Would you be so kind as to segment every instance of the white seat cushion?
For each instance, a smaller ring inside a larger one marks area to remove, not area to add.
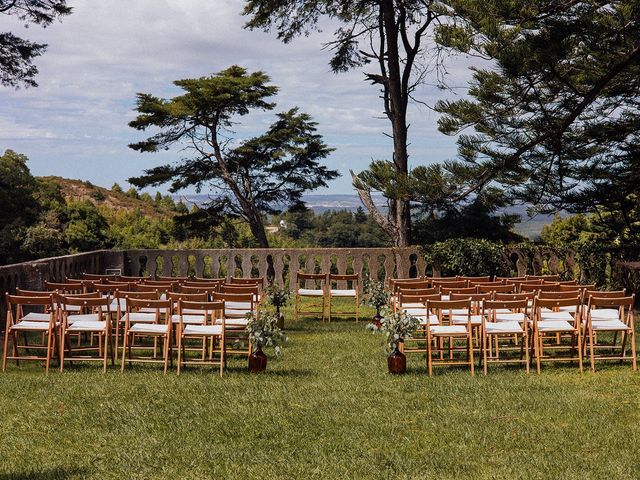
[[[356,290],[354,289],[331,289],[330,292],[331,292],[331,296],[344,297],[355,297],[356,295]]]
[[[605,308],[601,309],[591,309],[590,311],[586,307],[584,310],[584,319],[590,312],[592,320],[619,320],[619,311],[616,309],[609,309]]]
[[[67,331],[101,331],[105,332],[107,323],[106,321],[79,320],[70,325]]]
[[[69,325],[71,325],[77,322],[82,321],[99,321],[99,316],[96,312],[95,314],[84,314],[68,315],[67,317],[67,321]]]
[[[416,302],[416,303],[411,302],[407,302],[407,303],[398,304],[397,308],[404,309],[409,309],[420,308],[424,311],[426,309],[426,305],[423,303]]]
[[[565,311],[563,312],[546,312],[542,311],[540,320],[545,321],[560,321],[560,320],[569,322],[574,320],[574,317],[570,313]]]
[[[187,325],[183,331],[184,335],[222,335],[222,327],[219,325]]]
[[[454,315],[458,316],[462,315],[465,316],[467,315],[469,310],[467,309],[452,309],[450,310],[443,310],[443,313],[447,315]]]
[[[430,327],[430,330],[433,335],[466,335],[467,331],[466,327],[462,326],[455,325],[447,326],[439,326],[438,325]]]
[[[616,331],[627,330],[629,327],[623,322],[619,320],[592,320],[592,329],[596,331]]]
[[[451,322],[455,325],[466,325],[468,321],[468,315],[453,315],[451,318]],[[471,324],[475,326],[476,325],[482,325],[482,315],[471,315]]]
[[[45,322],[49,322],[50,320],[50,314],[48,313],[43,313],[31,312],[26,315],[20,318],[19,321]]]
[[[227,318],[229,317],[225,318],[225,325],[228,327],[243,327],[243,328],[247,326],[249,320],[245,318]],[[219,318],[217,321],[216,319],[216,324],[221,324],[222,322]]]
[[[324,290],[320,289],[306,289],[302,288],[304,289],[298,289],[297,293],[301,296],[324,296]]]
[[[525,314],[520,312],[521,313],[516,313],[510,312],[512,313],[497,313],[495,317],[495,322],[525,322]]]
[[[129,315],[129,319],[130,323],[138,323],[142,322],[147,323],[153,323],[156,321],[156,317],[155,313],[131,312]],[[126,321],[126,315],[121,318],[122,323]]]
[[[196,325],[201,325],[205,323],[205,317],[201,315],[191,315],[183,314],[182,317],[183,324]],[[180,323],[180,315],[173,314],[172,317],[172,323]]]
[[[564,320],[543,320],[537,322],[538,328],[541,332],[550,331],[557,332],[570,331],[575,330],[570,323]]]
[[[28,330],[43,331],[47,331],[49,327],[49,323],[40,321],[22,321],[10,327],[15,330]]]
[[[123,297],[119,299],[114,299],[110,304],[110,308],[112,311],[116,311],[119,307],[122,312],[126,309],[126,301]]]
[[[237,309],[242,310],[250,310],[252,305],[251,302],[242,302],[230,301],[226,301],[225,304],[225,309],[229,310],[233,310]]]
[[[439,325],[439,320],[437,316],[430,313],[428,317],[429,321],[429,325]],[[420,315],[412,315],[420,320],[420,325],[422,326],[426,326],[427,324],[427,316],[424,314]]]
[[[524,333],[522,328],[519,322],[515,321],[510,322],[506,321],[504,322],[490,322],[486,323],[486,332],[490,334],[520,334]]]
[[[137,323],[131,327],[128,331],[135,333],[156,333],[158,334],[167,333],[169,326],[165,324],[153,324]]]
[[[62,305],[62,307],[61,309],[68,312],[77,312],[81,310],[81,308],[80,306],[72,305]],[[56,309],[58,309],[57,306],[56,304]]]

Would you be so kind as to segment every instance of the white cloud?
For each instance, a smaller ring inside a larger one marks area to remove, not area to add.
[[[34,173],[84,177],[95,183],[109,186],[156,164],[179,158],[179,154],[141,155],[128,149],[127,144],[140,139],[141,135],[126,125],[134,116],[135,92],[144,91],[167,97],[177,92],[171,82],[176,79],[209,75],[234,63],[266,71],[280,88],[277,111],[297,106],[313,115],[326,142],[338,148],[327,162],[348,177],[344,164],[357,170],[364,168],[372,158],[390,158],[391,142],[381,133],[390,131],[389,121],[382,119],[382,109],[377,88],[366,84],[360,70],[334,76],[327,65],[331,53],[321,50],[321,44],[331,36],[333,29],[330,25],[324,32],[297,39],[285,46],[271,34],[243,29],[242,0],[113,0],[106,2],[71,0],[74,11],[72,15],[46,29],[34,26],[25,31],[15,20],[3,19],[0,31],[8,29],[31,40],[49,43],[48,51],[37,60],[39,87],[17,91],[1,89],[0,139],[5,146],[29,155]],[[443,160],[456,154],[454,141],[436,132],[437,115],[428,109],[414,106],[411,111],[412,158],[417,162]],[[247,123],[236,130],[241,135],[256,134],[273,120],[272,111],[243,118]],[[452,83],[464,86],[468,78],[467,61],[462,60],[449,67]],[[431,105],[444,93],[431,87],[424,87],[419,97]],[[348,178],[344,177],[332,185],[331,192],[346,193],[351,191]]]

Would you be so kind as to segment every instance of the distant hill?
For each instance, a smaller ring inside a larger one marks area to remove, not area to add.
[[[66,200],[73,200],[80,201],[87,200],[99,207],[105,207],[117,211],[125,210],[128,211],[140,210],[145,216],[158,217],[169,214],[174,216],[174,212],[159,209],[154,203],[150,203],[140,199],[132,197],[123,192],[117,192],[95,185],[90,182],[65,178],[54,176],[44,176],[39,178],[57,183],[60,187],[61,192]]]
[[[318,214],[328,210],[345,210],[354,211],[362,205],[357,194],[308,194],[303,197],[307,207],[311,209]],[[522,222],[515,227],[516,232],[530,239],[534,239],[538,237],[544,225],[550,223],[553,219],[553,215],[539,214],[531,218],[528,217],[527,210],[527,205],[519,205],[504,209],[505,213],[520,215]],[[192,194],[188,195],[174,195],[175,200],[184,199],[187,204],[194,203],[199,205],[208,202],[209,196],[202,194]],[[373,197],[374,203],[379,206],[384,207],[385,203],[384,198],[378,195]]]

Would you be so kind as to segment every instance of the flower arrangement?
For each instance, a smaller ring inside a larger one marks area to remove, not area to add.
[[[269,303],[275,307],[278,315],[280,314],[280,309],[288,304],[290,299],[290,291],[284,289],[274,283],[269,286],[267,290],[267,296]]]
[[[407,338],[411,338],[420,325],[420,320],[401,311],[393,312],[387,308],[382,311],[382,318],[380,325],[370,324],[366,327],[374,332],[381,332],[385,334],[387,343],[386,348],[388,353],[392,352],[398,348],[398,344]]]
[[[279,357],[282,353],[282,346],[289,340],[278,326],[279,316],[261,311],[256,315],[250,315],[246,329],[250,340],[255,350],[261,350],[267,347],[273,347],[275,355]]]
[[[375,308],[378,314],[380,313],[380,309],[388,304],[389,298],[389,293],[385,290],[383,282],[377,281],[372,281],[368,279],[364,282],[364,291],[366,295],[366,300],[368,305]]]

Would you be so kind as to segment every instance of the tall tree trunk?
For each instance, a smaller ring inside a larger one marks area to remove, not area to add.
[[[383,0],[381,4],[386,43],[387,63],[387,82],[385,86],[389,96],[389,110],[387,114],[391,122],[394,147],[393,160],[398,176],[408,176],[407,125],[406,118],[407,102],[402,90],[402,80],[399,53],[398,34],[398,26],[395,13],[394,0]],[[393,238],[395,246],[402,247],[409,246],[411,241],[411,222],[409,200],[398,199],[395,203],[395,210],[394,214],[397,233],[396,238]]]
[[[252,211],[247,214],[249,226],[252,233],[258,243],[260,248],[270,248],[264,224],[262,217],[258,212]]]

